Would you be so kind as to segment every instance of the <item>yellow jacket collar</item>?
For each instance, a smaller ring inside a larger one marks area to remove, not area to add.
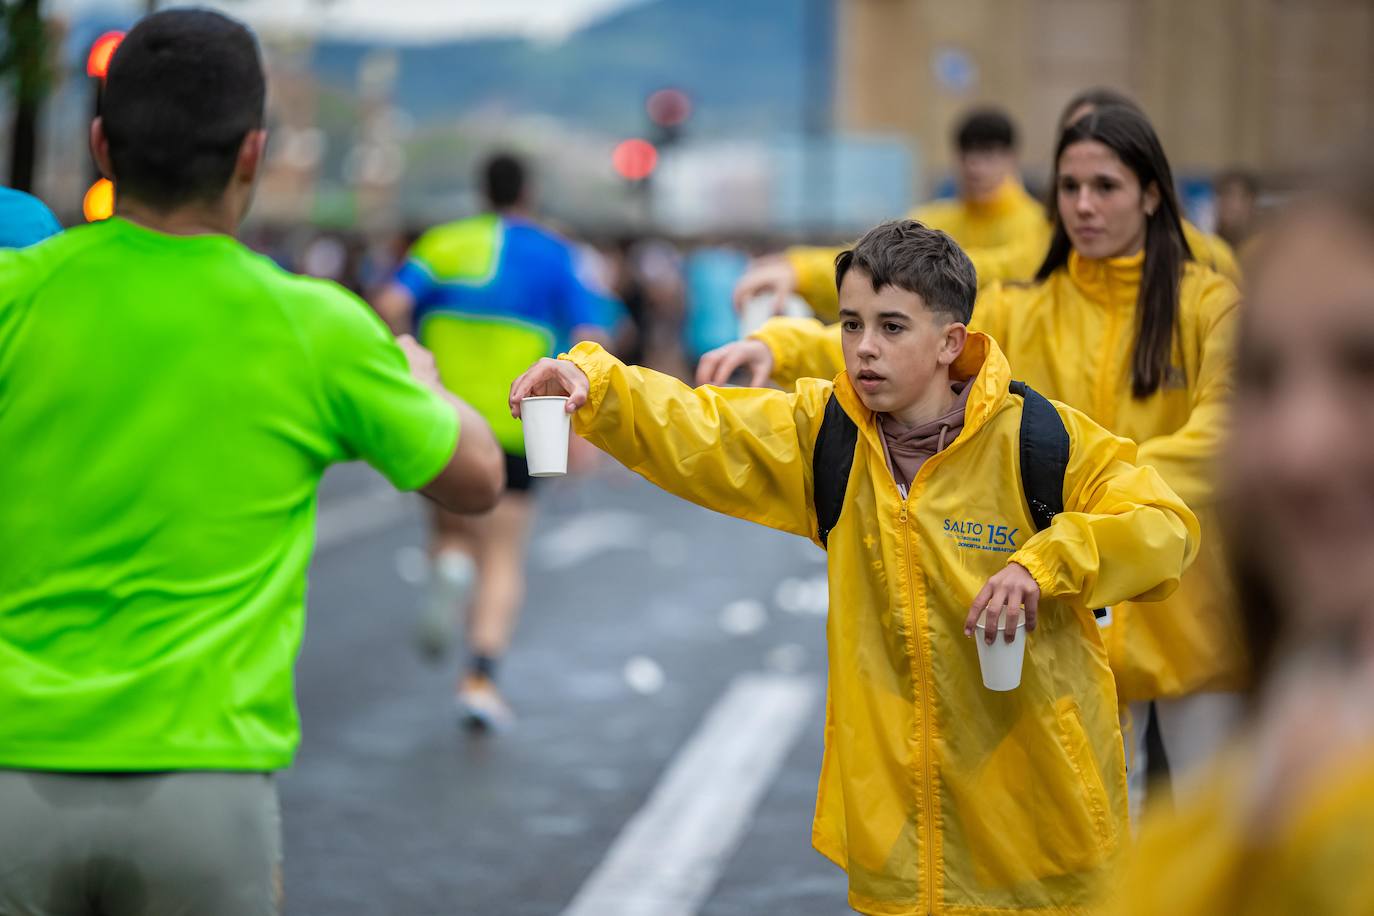
[[[964,200],[964,205],[971,214],[981,218],[996,218],[1005,216],[1024,207],[1029,196],[1021,182],[1009,176],[989,200],[977,202]]]
[[[1005,398],[1012,378],[1009,363],[994,340],[985,334],[970,331],[963,351],[951,368],[951,378],[955,380],[972,379],[973,388],[965,411],[965,426],[956,442],[971,435],[992,416]],[[835,393],[841,404],[873,446],[881,450],[882,446],[876,415],[864,405],[846,372],[842,372],[835,378]]]
[[[1070,252],[1067,267],[1069,275],[1073,282],[1090,301],[1116,306],[1134,308],[1137,302],[1145,253],[1143,249],[1134,255],[1115,258],[1095,259],[1082,258],[1075,250]]]

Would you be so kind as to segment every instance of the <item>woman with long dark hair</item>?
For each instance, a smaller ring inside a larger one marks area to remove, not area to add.
[[[1366,146],[1361,157],[1331,184],[1271,219],[1246,262],[1247,302],[1241,325],[1233,430],[1221,464],[1221,508],[1260,678],[1243,738],[1212,770],[1188,806],[1145,828],[1137,856],[1118,897],[1121,914],[1198,913],[1374,913],[1374,709],[1374,375],[1374,149]]]
[[[1049,395],[1086,410],[1096,421],[1140,444],[1139,462],[1153,465],[1204,520],[1203,552],[1175,595],[1161,604],[1126,604],[1113,609],[1104,633],[1122,704],[1130,704],[1132,799],[1137,808],[1144,798],[1145,726],[1153,713],[1176,782],[1218,748],[1240,708],[1235,691],[1245,687],[1248,671],[1242,632],[1207,509],[1213,498],[1211,459],[1223,433],[1231,374],[1230,345],[1237,295],[1232,284],[1197,264],[1187,243],[1169,163],[1149,122],[1135,108],[1102,106],[1070,123],[1060,135],[1055,156],[1055,224],[1049,250],[1032,284],[994,288],[979,303],[975,321],[1003,345],[1018,376]]]
[[[971,324],[1000,342],[1015,375],[1042,393],[1080,409],[1106,428],[1139,444],[1139,462],[1153,465],[1204,521],[1202,553],[1174,596],[1164,602],[1114,607],[1103,631],[1122,703],[1130,703],[1132,801],[1137,808],[1144,794],[1144,737],[1152,703],[1173,777],[1192,769],[1218,747],[1240,707],[1236,694],[1248,682],[1248,662],[1218,544],[1206,517],[1213,498],[1212,465],[1223,432],[1232,373],[1231,345],[1238,292],[1228,280],[1194,261],[1185,240],[1170,166],[1151,125],[1137,109],[1103,105],[1065,128],[1056,147],[1054,229],[1048,252],[1033,282],[990,285],[979,298]],[[731,370],[740,364],[787,385],[801,377],[833,377],[842,367],[837,331],[807,320],[773,319],[754,337],[704,358],[708,370]]]
[[[1236,283],[1240,283],[1240,271],[1230,245],[1218,235],[1204,232],[1186,219],[1181,219],[1184,238],[1195,260],[1216,271]],[[1100,107],[1119,106],[1132,109],[1147,117],[1143,109],[1133,98],[1119,91],[1104,87],[1093,87],[1077,94],[1063,107],[1056,131],[1058,137],[1071,124]],[[1054,213],[1056,191],[1052,186],[1049,191],[1048,212]]]

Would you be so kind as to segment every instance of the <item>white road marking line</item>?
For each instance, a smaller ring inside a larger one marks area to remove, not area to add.
[[[817,693],[814,681],[801,677],[751,674],[738,677],[671,764],[646,803],[624,827],[604,859],[565,911],[562,916],[694,916],[705,902],[751,820],[754,810],[807,721]]]
[[[332,499],[320,507],[317,514],[316,537],[316,551],[327,550],[361,536],[382,530],[405,518],[412,510],[411,497],[389,488],[378,487],[355,495]]]

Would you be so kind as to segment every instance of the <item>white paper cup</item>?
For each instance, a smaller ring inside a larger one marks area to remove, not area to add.
[[[986,644],[984,628],[980,625],[975,628],[973,637],[976,641],[984,686],[992,691],[1009,691],[1018,687],[1021,680],[1025,645],[1025,625],[1023,620],[1018,624],[1013,641],[1009,643],[1005,642],[1004,620],[997,630],[997,638],[991,646]]]
[[[769,293],[756,296],[745,303],[740,311],[739,320],[740,337],[744,338],[758,330],[767,321],[775,316],[774,307],[776,295]],[[792,294],[785,298],[780,314],[785,317],[809,317],[814,314],[809,305],[799,296]]]
[[[527,397],[521,401],[521,416],[523,427],[528,469],[531,477],[553,477],[566,475],[569,448],[570,416],[566,408],[568,398],[563,396]]]

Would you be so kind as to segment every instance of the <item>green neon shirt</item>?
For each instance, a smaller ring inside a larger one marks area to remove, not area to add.
[[[457,442],[459,420],[449,404],[410,377],[404,355],[366,304],[334,284],[290,275],[227,236],[169,237],[117,218],[0,257],[0,517],[0,766],[51,770],[274,769],[288,765],[300,736],[291,675],[303,628],[307,565],[313,545],[318,481],[330,463],[366,459],[401,490],[423,487],[443,469]]]

